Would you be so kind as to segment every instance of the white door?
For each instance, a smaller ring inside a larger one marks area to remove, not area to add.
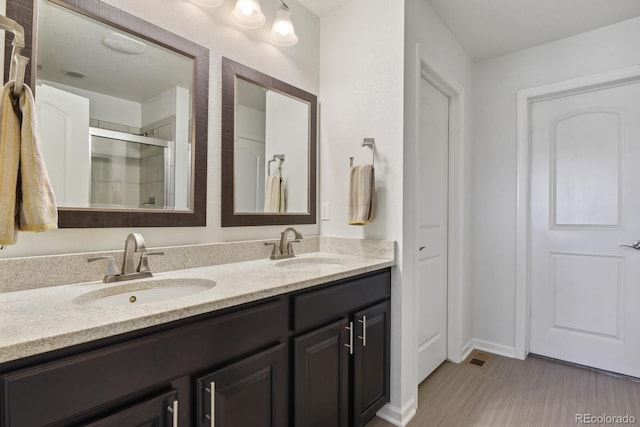
[[[640,240],[640,82],[535,102],[531,108],[531,313],[530,352],[602,369],[640,377],[640,251],[618,246]]]
[[[419,242],[420,246],[419,253],[418,317],[419,321],[418,364],[418,382],[422,381],[446,359],[447,335],[447,242],[448,194],[448,152],[449,130],[449,98],[427,81],[421,79],[419,146],[420,155],[419,164]]]
[[[90,207],[91,161],[91,151],[89,131],[89,99],[45,85],[38,85],[36,89],[36,104],[42,152],[58,205],[69,207]]]
[[[262,212],[264,208],[265,180],[265,143],[244,138],[237,138],[236,142],[235,159],[236,169],[244,172],[241,174],[237,174],[236,180],[235,197],[235,212]]]

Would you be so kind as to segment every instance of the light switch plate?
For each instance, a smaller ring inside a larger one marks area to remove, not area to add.
[[[329,202],[322,202],[321,205],[321,220],[325,221],[329,221],[330,219],[330,207]]]

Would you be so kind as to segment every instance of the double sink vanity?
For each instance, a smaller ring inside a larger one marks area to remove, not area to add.
[[[0,259],[0,427],[77,426],[267,426],[328,427],[365,425],[389,399],[391,266],[395,265],[395,242],[301,236],[296,230],[287,227],[279,240],[207,244],[147,249],[141,235],[133,232],[126,240],[124,251]],[[6,0],[6,14],[24,26],[26,45],[23,54],[31,57],[25,80],[35,91],[44,157],[58,202],[59,228],[123,229],[146,227],[217,227],[207,223],[207,182],[220,183],[220,227],[317,224],[317,96],[223,56],[237,51],[237,46],[226,48],[218,41],[238,37],[199,34],[201,43],[214,38],[213,51],[183,36],[194,33],[191,18],[208,19],[195,5],[169,1],[165,6],[176,34],[112,5],[98,0]],[[209,95],[219,97],[221,131],[219,136],[209,131]],[[220,156],[221,171],[207,170],[209,154]],[[210,137],[220,138],[220,153],[208,153]],[[60,252],[67,249],[65,239],[84,238],[75,230],[61,238]],[[224,25],[203,25],[198,31],[227,31]],[[278,200],[277,207],[269,206],[268,192]],[[139,14],[158,18],[157,10]],[[263,56],[258,44],[255,57]]]
[[[125,426],[134,425],[185,426],[362,426],[389,400],[389,329],[390,267],[395,264],[393,242],[313,238],[304,239],[298,255],[280,260],[268,259],[271,250],[261,241],[158,249],[166,254],[152,259],[149,264],[159,266],[186,251],[238,252],[237,259],[248,256],[239,252],[243,248],[262,256],[258,259],[154,273],[153,277],[107,283],[96,281],[0,293],[0,427],[57,425]],[[74,256],[86,264],[96,253]],[[8,259],[2,267],[6,272],[14,261]],[[49,261],[64,264],[65,255]],[[120,258],[122,251],[106,255]]]

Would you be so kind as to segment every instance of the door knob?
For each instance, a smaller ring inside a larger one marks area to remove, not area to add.
[[[624,244],[618,246],[622,247],[627,247],[632,248],[638,250],[640,250],[640,241],[636,240],[638,241],[634,241],[631,245],[628,245]]]
[[[419,251],[421,251],[425,249],[426,247],[425,246],[421,246],[419,249]]]

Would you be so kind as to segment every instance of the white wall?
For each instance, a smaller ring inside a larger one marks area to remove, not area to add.
[[[321,222],[321,235],[360,238],[375,238],[395,240],[402,244],[403,138],[404,1],[372,0],[354,0],[344,6],[323,16],[321,21],[320,102],[320,145],[321,201],[330,203],[330,220]],[[371,162],[371,151],[360,146],[364,137],[374,137],[376,144],[376,218],[374,223],[363,227],[349,226],[347,222],[347,202],[349,174],[349,156],[355,156],[357,164]],[[402,250],[398,254],[399,265],[392,272],[392,305],[391,408],[397,410],[416,395],[415,384],[407,384],[404,380],[412,366],[404,361],[409,354],[403,330],[402,301]]]
[[[473,228],[472,249],[474,255],[472,268],[473,284],[473,337],[508,355],[513,352],[515,333],[516,180],[516,94],[518,90],[571,79],[640,64],[640,17],[621,23],[476,64],[474,70],[474,96],[473,119],[474,142],[473,163]]]
[[[51,81],[45,80],[38,80],[36,84],[44,84],[90,99],[90,118],[97,120],[120,124],[137,128],[141,128],[141,104],[136,102],[74,87]]]
[[[287,189],[286,212],[308,212],[309,200],[308,188],[309,184],[308,176],[309,168],[309,152],[306,142],[309,132],[309,106],[295,99],[273,91],[266,91],[266,149],[265,158],[267,162],[277,154],[285,154],[285,160],[282,164],[281,176],[285,179]],[[271,164],[271,171],[266,171],[266,174],[277,174],[280,161]]]
[[[226,1],[220,8],[201,8],[188,1],[176,1],[164,2],[160,8],[157,0],[105,0],[106,2],[210,49],[208,156],[208,181],[207,226],[187,228],[89,229],[66,229],[43,233],[21,233],[17,245],[8,247],[0,252],[0,257],[11,257],[60,253],[121,249],[127,233],[134,231],[142,232],[149,247],[164,245],[173,245],[269,238],[277,238],[284,226],[222,228],[220,217],[221,184],[220,173],[221,131],[221,57],[225,56],[312,93],[319,94],[319,18],[292,0],[287,2],[293,12],[293,20],[300,42],[292,47],[277,47],[269,42],[270,24],[281,2],[275,0],[264,0],[260,3],[267,18],[266,26],[257,30],[245,30],[234,25],[230,17],[234,2]],[[319,225],[306,225],[296,227],[306,236],[319,235]],[[0,0],[3,7],[6,1]]]

